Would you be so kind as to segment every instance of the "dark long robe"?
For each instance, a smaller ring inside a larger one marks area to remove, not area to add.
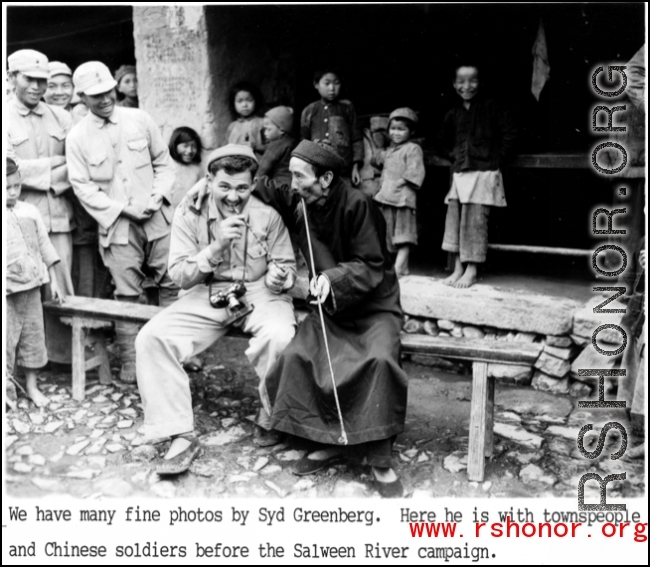
[[[401,367],[399,335],[403,316],[400,304],[399,287],[390,256],[386,249],[385,222],[380,211],[371,199],[343,181],[336,181],[324,205],[312,204],[307,209],[316,272],[328,275],[332,290],[324,306],[327,335],[338,394],[349,445],[391,438],[403,431],[407,402],[407,376]],[[267,377],[267,387],[273,409],[271,424],[277,430],[326,444],[339,444],[340,428],[318,309],[312,305],[312,311],[299,328],[295,337],[279,358]],[[298,196],[292,193],[287,186],[277,187],[263,178],[256,188],[256,195],[279,211],[289,229],[299,235],[299,245],[309,265],[309,252],[304,217]]]

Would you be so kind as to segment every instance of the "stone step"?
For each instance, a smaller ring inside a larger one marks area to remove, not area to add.
[[[440,319],[474,325],[486,325],[503,329],[547,335],[564,335],[570,333],[573,327],[574,313],[584,305],[579,302],[559,297],[537,294],[515,289],[500,288],[482,284],[478,284],[466,289],[459,289],[443,285],[440,279],[422,276],[407,276],[400,279],[401,299],[405,313],[412,316]]]

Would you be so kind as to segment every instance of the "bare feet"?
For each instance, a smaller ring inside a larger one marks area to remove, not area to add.
[[[461,278],[451,285],[456,288],[467,288],[471,286],[476,283],[477,279],[477,267],[475,263],[468,263],[464,273]]]
[[[189,447],[193,440],[183,437],[175,437],[172,441],[164,459],[170,459],[174,457],[182,452]]]
[[[136,366],[134,361],[128,361],[123,363],[120,373],[120,380],[126,383],[136,383],[137,379],[136,372]]]
[[[36,379],[35,374],[33,380],[28,377],[26,387],[26,391],[28,396],[37,407],[43,407],[49,404],[49,399],[45,395],[40,392],[36,383]]]
[[[464,272],[463,267],[458,254],[454,254],[454,269],[453,273],[442,281],[443,284],[449,286],[453,286],[462,276]]]

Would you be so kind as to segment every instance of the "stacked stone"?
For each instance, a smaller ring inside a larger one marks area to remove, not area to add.
[[[489,363],[488,368],[488,375],[510,383],[527,386],[531,385],[536,389],[557,394],[569,394],[575,397],[589,397],[592,393],[592,388],[583,377],[580,381],[573,380],[572,363],[581,351],[581,347],[574,341],[571,335],[543,335],[535,333],[500,329],[489,326],[470,325],[443,319],[432,319],[407,316],[403,331],[408,333],[425,334],[432,336],[464,338],[468,339],[516,342],[543,343],[543,350],[534,365]],[[426,362],[423,357],[413,357],[414,362],[440,367],[446,370],[458,371],[466,368],[456,362],[452,363],[435,358]]]

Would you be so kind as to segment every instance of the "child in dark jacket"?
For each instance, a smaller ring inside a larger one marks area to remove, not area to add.
[[[454,272],[442,283],[459,288],[469,287],[477,281],[477,264],[485,262],[488,242],[488,218],[491,207],[505,207],[506,203],[500,167],[511,152],[516,135],[516,129],[508,114],[499,108],[494,101],[484,98],[479,91],[479,69],[473,65],[456,66],[454,88],[461,99],[461,104],[448,112],[444,119],[438,142],[440,153],[452,161],[452,186],[445,199],[448,206],[442,249],[454,254]]]
[[[259,168],[257,173],[258,177],[267,176],[278,185],[291,184],[291,174],[289,170],[289,164],[291,153],[298,143],[291,134],[293,127],[293,109],[285,106],[278,106],[268,111],[264,117],[264,137],[268,144],[265,152],[259,162]]]

